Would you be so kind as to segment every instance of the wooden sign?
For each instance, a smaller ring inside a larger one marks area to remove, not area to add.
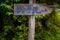
[[[52,9],[53,8],[48,7],[48,6],[40,4],[14,4],[14,15],[31,15],[40,14],[44,14],[51,13]]]
[[[14,15],[30,15],[29,18],[29,27],[28,36],[28,40],[34,40],[35,28],[35,15],[38,14],[44,14],[51,13],[51,12],[53,8],[50,8],[50,6],[41,4],[35,4],[36,0],[29,0],[29,4],[14,4]]]

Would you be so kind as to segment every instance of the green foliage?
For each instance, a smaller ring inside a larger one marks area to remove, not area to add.
[[[29,0],[14,0],[14,3],[29,3]]]
[[[35,0],[39,3],[46,3],[48,1],[46,0]]]
[[[59,31],[60,27],[60,14],[56,8],[52,11],[52,13],[47,15],[43,18],[42,19],[41,21],[41,18],[38,22],[37,20],[38,23],[36,23],[40,26],[37,26],[36,27],[35,40],[60,40],[60,35],[59,37],[60,33],[60,29]],[[40,25],[38,24],[40,23]],[[41,22],[42,21],[42,24]]]
[[[21,16],[17,16],[13,15],[13,3],[28,3],[28,0],[23,0],[25,1],[21,0],[0,0],[0,40],[27,40],[28,36],[28,22],[29,16],[23,15],[24,16],[19,15]],[[50,14],[44,15],[46,16],[40,15],[35,15],[36,23],[35,36],[35,40],[60,40],[60,13],[58,13],[57,9],[54,9],[52,13]],[[38,2],[39,2],[43,3],[47,1],[45,0],[38,0]],[[55,2],[59,3],[59,0],[55,0]]]

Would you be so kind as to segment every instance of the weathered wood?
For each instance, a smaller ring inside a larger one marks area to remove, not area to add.
[[[28,36],[28,40],[34,40],[35,28],[35,16],[33,15],[32,14],[29,18],[29,27]]]
[[[30,15],[29,20],[29,27],[28,36],[28,40],[34,40],[35,28],[35,16],[34,15]],[[33,4],[33,0],[30,0],[29,4]]]
[[[51,9],[48,5],[38,4],[14,4],[14,15],[33,15],[40,14],[44,14],[51,13],[52,9],[52,7]]]
[[[14,4],[14,15],[32,15],[32,5],[28,4]]]

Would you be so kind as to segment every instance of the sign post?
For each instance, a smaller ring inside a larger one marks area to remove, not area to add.
[[[49,6],[41,4],[36,4],[36,2],[35,4],[36,0],[29,0],[29,4],[14,4],[14,15],[29,15],[29,27],[28,36],[28,40],[34,40],[35,27],[35,16],[33,15],[40,14],[44,14],[51,13],[51,12],[53,8],[50,8]],[[33,3],[33,1],[34,1],[34,2]]]
[[[28,40],[34,40],[34,36],[35,30],[35,16],[34,15],[30,15],[29,20],[29,27],[28,36]],[[30,0],[29,3],[29,4],[33,4],[33,0]]]
[[[28,36],[28,40],[34,40],[34,36],[35,30],[35,16],[33,15],[32,14],[29,18],[29,27]]]

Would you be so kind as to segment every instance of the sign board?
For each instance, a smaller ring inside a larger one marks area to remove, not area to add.
[[[31,15],[40,14],[44,14],[51,13],[52,10],[53,9],[49,7],[41,4],[14,4],[14,15]]]

